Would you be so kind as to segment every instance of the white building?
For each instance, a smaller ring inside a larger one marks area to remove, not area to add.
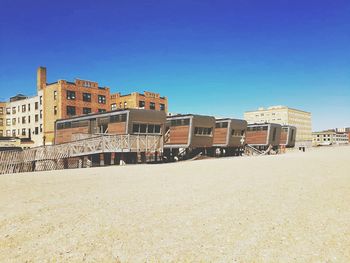
[[[10,98],[10,102],[6,103],[6,136],[10,136],[15,137],[31,139],[33,142],[32,147],[39,146],[43,144],[43,109],[42,96],[43,91],[39,91],[37,96],[29,97],[20,94]]]
[[[312,133],[313,141],[313,146],[330,145],[336,145],[345,144],[349,143],[349,138],[347,133],[338,133],[333,130],[328,130],[330,131],[314,132]]]

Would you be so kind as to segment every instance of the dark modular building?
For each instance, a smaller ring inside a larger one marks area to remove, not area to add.
[[[58,144],[86,138],[90,135],[99,134],[118,134],[122,135],[127,134],[156,134],[163,135],[166,118],[166,114],[161,111],[157,111],[138,109],[129,109],[125,110],[118,110],[109,112],[92,114],[60,120],[56,121],[55,138],[55,144]]]
[[[219,148],[221,154],[230,155],[239,155],[243,152],[245,143],[245,134],[247,126],[247,122],[244,120],[226,118],[222,119],[216,119],[216,125],[214,134],[213,147],[216,152]]]
[[[177,156],[181,156],[181,158],[188,158],[197,154],[201,151],[204,155],[209,147],[210,149],[213,145],[213,137],[215,126],[215,118],[211,116],[196,115],[192,114],[185,115],[176,115],[167,117],[165,139],[164,151],[164,155],[169,158],[172,158]]]
[[[246,143],[257,148],[261,150],[265,150],[271,145],[274,149],[278,149],[279,144],[280,146],[281,130],[282,126],[280,124],[270,123],[262,123],[260,124],[249,124],[247,128],[246,135]]]

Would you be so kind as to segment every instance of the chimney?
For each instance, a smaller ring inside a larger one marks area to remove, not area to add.
[[[37,89],[38,91],[44,89],[46,86],[46,67],[39,67],[37,71]]]

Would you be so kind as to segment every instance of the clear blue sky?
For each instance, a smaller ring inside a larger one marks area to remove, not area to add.
[[[313,112],[313,130],[337,127],[350,126],[350,0],[264,0],[248,0],[212,1],[204,0],[112,1],[91,1],[87,0],[75,1],[1,0],[0,5],[0,98],[5,99],[17,93],[34,94],[36,86],[36,68],[41,65],[48,68],[48,82],[64,79],[82,78],[97,81],[103,86],[109,86],[112,91],[125,93],[148,90],[158,92],[169,97],[170,112],[197,113],[243,118],[243,111],[271,105],[285,105]]]

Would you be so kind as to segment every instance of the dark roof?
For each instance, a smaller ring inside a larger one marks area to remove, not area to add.
[[[173,115],[167,116],[167,119],[175,118],[184,117],[207,117],[213,118],[215,117],[206,115],[190,114],[176,114],[178,115]]]
[[[22,94],[18,94],[10,98],[11,103],[12,102],[15,101],[24,100],[22,99],[26,99],[29,97],[27,96]]]
[[[71,121],[78,120],[82,118],[88,118],[101,115],[108,115],[114,113],[120,112],[135,111],[155,112],[163,112],[161,111],[152,110],[142,109],[130,108],[126,108],[124,109],[117,109],[112,111],[100,112],[87,114],[74,116],[70,118],[56,120],[56,122],[67,121]]]
[[[248,124],[248,126],[257,126],[270,125],[274,125],[283,126],[281,124],[273,123],[263,122],[265,123],[260,123]]]

